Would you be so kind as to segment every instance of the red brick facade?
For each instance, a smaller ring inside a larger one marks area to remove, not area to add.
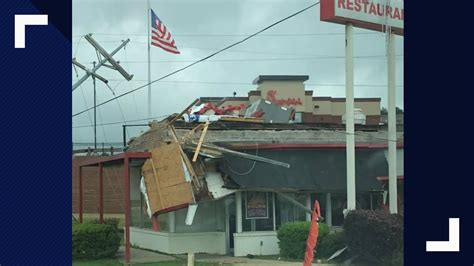
[[[122,214],[124,209],[124,195],[123,166],[106,166],[103,174],[104,182],[104,213],[109,214]],[[85,167],[83,170],[83,207],[84,213],[98,213],[99,203],[99,190],[98,167]],[[79,213],[79,175],[77,163],[92,157],[90,156],[78,156],[73,158],[72,193],[72,209],[73,213]]]

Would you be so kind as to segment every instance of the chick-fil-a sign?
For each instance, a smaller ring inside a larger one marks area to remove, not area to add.
[[[277,94],[276,90],[270,90],[267,92],[266,99],[267,100],[282,106],[297,105],[303,105],[303,103],[300,98],[296,98],[278,99],[276,98],[276,94]]]

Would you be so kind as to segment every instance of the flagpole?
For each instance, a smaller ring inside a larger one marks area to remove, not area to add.
[[[151,40],[150,36],[151,28],[151,20],[150,2],[151,1],[147,0],[147,13],[148,21],[147,25],[148,25],[147,31],[148,37],[148,83],[148,111],[147,116],[148,114],[148,119],[152,117],[151,112],[151,67],[150,52]]]

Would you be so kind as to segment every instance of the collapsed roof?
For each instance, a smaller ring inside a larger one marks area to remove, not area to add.
[[[342,128],[319,128],[314,125],[264,123],[255,119],[221,117],[212,123],[208,120],[204,123],[194,122],[190,123],[180,120],[182,114],[171,116],[159,122],[152,121],[148,130],[130,142],[126,151],[150,151],[153,155],[142,169],[148,193],[152,192],[153,203],[151,207],[155,213],[165,212],[170,206],[185,205],[220,198],[241,189],[277,191],[313,191],[322,192],[345,191],[346,187],[345,141],[346,135]],[[381,191],[382,186],[376,177],[388,175],[388,167],[383,148],[387,141],[387,132],[382,132],[372,127],[359,127],[355,135],[356,151],[356,187],[358,192]],[[175,200],[163,199],[163,195],[174,195]],[[399,131],[397,138],[403,143],[403,133]],[[180,191],[176,191],[176,186],[183,187]]]

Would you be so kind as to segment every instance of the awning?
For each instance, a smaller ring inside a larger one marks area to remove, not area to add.
[[[330,149],[273,149],[271,150],[247,150],[243,152],[291,164],[291,168],[286,168],[236,157],[231,155],[225,155],[219,166],[219,170],[231,177],[225,181],[226,188],[243,189],[255,189],[290,190],[331,192],[346,192],[346,151]],[[356,150],[356,190],[360,192],[377,191],[382,190],[381,183],[377,180],[378,176],[388,176],[388,165],[383,150]]]

